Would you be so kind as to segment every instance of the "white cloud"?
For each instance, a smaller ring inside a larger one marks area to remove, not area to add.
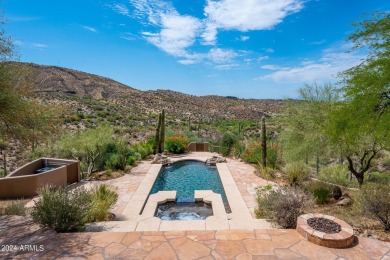
[[[126,33],[122,34],[121,38],[129,41],[133,41],[137,39],[137,36],[132,33]]]
[[[265,65],[261,66],[262,69],[271,70],[286,70],[290,68],[285,68],[275,65]]]
[[[141,33],[146,40],[168,54],[177,58],[179,63],[187,65],[207,61],[219,66],[218,68],[227,69],[237,66],[238,58],[243,57],[242,62],[248,62],[248,56],[253,54],[244,54],[221,48],[216,47],[218,30],[236,30],[244,32],[252,30],[262,30],[269,29],[279,23],[288,15],[297,12],[303,8],[303,0],[243,0],[239,1],[235,0],[207,0],[204,10],[205,17],[203,20],[189,15],[181,15],[175,8],[170,1],[156,0],[129,0],[130,6],[119,4],[111,6],[113,10],[119,13],[139,20],[146,27]],[[204,45],[211,45],[209,50],[204,50],[200,53],[194,51],[193,48],[199,42]],[[246,41],[251,38],[243,34],[236,40]],[[268,56],[260,56],[257,61],[268,59]],[[271,53],[273,50],[269,48],[264,51]],[[252,57],[252,61],[257,59]]]
[[[240,37],[240,40],[244,42],[250,39],[250,37],[248,36],[244,36],[244,35]]]
[[[172,12],[175,13],[176,11],[170,3],[158,0],[130,0],[129,2],[133,5],[135,9],[132,15],[139,20],[146,24],[158,26],[161,24],[161,15],[164,14],[168,14]],[[145,17],[148,22],[149,23],[145,23]]]
[[[269,56],[259,56],[257,59],[258,62],[262,62],[262,61],[270,59],[269,58]]]
[[[236,56],[237,58],[237,53],[232,50],[225,50],[218,48],[212,48],[208,54],[208,58],[215,63],[221,64],[222,63],[228,63],[232,61]]]
[[[86,30],[93,32],[95,32],[96,34],[97,30],[95,28],[87,26],[82,25],[81,27],[85,29]]]
[[[175,13],[169,14],[161,14],[161,31],[157,33],[143,32],[144,35],[148,41],[167,53],[177,57],[182,57],[189,58],[191,55],[187,53],[187,48],[193,45],[198,31],[201,25],[198,19],[194,18],[190,16],[182,16]]]
[[[112,9],[116,12],[123,15],[128,16],[129,16],[130,13],[128,8],[123,4],[116,4],[112,6]]]
[[[38,48],[47,48],[48,46],[48,45],[40,43],[32,43],[32,46]]]
[[[259,78],[261,80],[271,80],[277,82],[311,82],[315,81],[319,82],[330,81],[334,80],[337,74],[360,63],[364,56],[357,53],[345,53],[345,46],[341,46],[340,48],[328,49],[323,50],[322,55],[318,60],[309,60],[305,59],[301,64],[291,67],[282,67],[275,65],[268,65],[262,66],[263,69],[272,70],[276,71]]]
[[[267,48],[266,47],[265,52],[269,53],[273,53],[274,51],[275,50],[271,48]]]
[[[286,16],[299,11],[303,8],[303,0],[275,0],[271,1],[267,0],[222,0],[218,1],[212,0],[207,0],[207,4],[204,10],[206,17],[206,33],[203,34],[204,41],[209,44],[214,44],[217,36],[218,29],[227,30],[249,31],[252,30],[263,30],[270,29],[281,22]]]
[[[224,64],[216,65],[215,68],[219,70],[230,70],[235,68],[239,66],[240,65],[236,64],[232,63],[233,64]]]
[[[184,65],[190,65],[198,63],[199,61],[195,59],[185,59],[181,60],[178,60],[178,62]]]
[[[324,40],[320,40],[322,41],[315,41],[308,43],[311,45],[320,45],[325,43],[327,41]]]

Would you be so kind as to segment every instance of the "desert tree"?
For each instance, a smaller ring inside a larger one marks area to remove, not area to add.
[[[390,13],[374,13],[366,20],[356,23],[357,29],[349,36],[349,40],[353,42],[355,50],[362,48],[368,52],[366,57],[360,64],[340,73],[342,87],[343,101],[337,106],[331,114],[331,122],[328,126],[328,135],[334,144],[341,148],[348,162],[349,171],[356,177],[360,186],[363,184],[365,175],[370,168],[373,160],[380,150],[389,148],[390,142],[390,56]]]
[[[281,139],[284,150],[284,155],[287,160],[292,161],[306,161],[307,164],[310,159],[314,158],[316,162],[316,170],[318,173],[320,158],[331,151],[331,149],[325,131],[325,127],[328,123],[329,119],[328,115],[333,107],[340,99],[339,90],[330,83],[319,84],[315,83],[311,84],[306,84],[298,90],[299,94],[298,99],[300,100],[288,101],[280,120],[282,127]]]

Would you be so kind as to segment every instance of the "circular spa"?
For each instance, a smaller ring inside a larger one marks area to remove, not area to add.
[[[212,207],[211,204],[203,202],[195,201],[194,194],[195,190],[212,190],[214,193],[221,194],[222,199],[227,213],[231,212],[217,168],[206,165],[204,162],[194,161],[181,161],[162,168],[153,186],[150,194],[154,194],[160,191],[176,191],[176,198],[175,202],[169,202],[158,205],[156,212],[156,216],[163,220],[202,220],[213,215]]]

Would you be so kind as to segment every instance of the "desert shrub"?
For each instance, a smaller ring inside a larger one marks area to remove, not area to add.
[[[6,173],[4,169],[0,169],[0,178],[2,178],[6,176]]]
[[[342,191],[340,187],[335,185],[332,188],[332,197],[337,200],[342,196]]]
[[[311,205],[311,197],[298,188],[296,187],[277,187],[276,189],[267,191],[259,190],[257,195],[258,207],[257,212],[262,212],[266,215],[275,223],[279,225],[284,228],[295,228],[298,216],[304,213],[304,210]]]
[[[285,166],[284,171],[286,175],[287,180],[290,186],[294,186],[301,185],[304,181],[308,179],[310,172],[309,168],[303,163],[299,162],[293,162],[295,163],[290,163]]]
[[[267,159],[269,167],[274,168],[276,168],[278,157],[278,148],[275,144],[271,144],[268,148],[267,146]]]
[[[386,231],[390,231],[390,190],[388,185],[382,184],[366,183],[361,189],[356,198],[356,202],[355,204],[361,213],[366,216],[377,220],[381,223]]]
[[[390,158],[385,158],[383,159],[382,159],[381,163],[382,167],[386,170],[390,170]]]
[[[39,191],[40,199],[34,207],[31,213],[33,220],[43,225],[51,228],[59,232],[76,232],[84,230],[88,215],[91,210],[91,193],[84,189],[80,188],[70,191],[68,187],[62,187],[58,188],[47,186],[40,190]]]
[[[329,165],[321,168],[318,175],[317,174],[317,178],[323,181],[329,182],[337,185],[349,187],[358,187],[358,184],[356,180],[357,179],[349,180],[347,176],[348,170],[346,166],[342,165]]]
[[[14,215],[25,216],[26,214],[25,202],[21,201],[23,200],[20,200],[16,201],[12,201],[5,209],[5,215]]]
[[[153,145],[154,141],[150,139],[147,142],[143,143],[139,143],[132,147],[133,150],[134,148],[134,153],[136,153],[140,155],[140,159],[144,159],[148,158],[152,153],[153,155]]]
[[[132,165],[134,165],[137,160],[138,159],[134,156],[129,156],[127,159],[127,164]]]
[[[264,167],[260,164],[262,163],[257,164],[259,165],[262,175],[266,177],[274,178],[276,177],[276,173],[277,171],[273,168],[266,166],[268,167]]]
[[[319,204],[324,204],[328,201],[332,194],[332,191],[330,186],[326,184],[319,182],[311,182],[308,188],[309,192],[310,191],[314,198],[316,203]]]
[[[105,171],[104,170],[104,175],[108,177],[111,177],[112,175],[112,171],[113,170],[109,169]]]
[[[244,154],[245,149],[245,145],[241,142],[236,142],[232,148],[231,153],[231,155],[237,158],[243,157],[242,156],[243,152]]]
[[[101,184],[92,190],[91,203],[91,208],[88,214],[87,218],[88,222],[97,221],[103,221],[107,219],[109,213],[109,209],[116,203],[118,196],[117,192],[114,188],[110,186],[105,184]]]
[[[255,143],[246,146],[245,150],[241,156],[241,157],[245,162],[252,163],[256,163],[256,164],[260,161],[261,161],[262,148],[260,143]]]
[[[186,137],[177,136],[174,136],[170,137],[165,140],[165,144],[169,152],[175,154],[181,154],[185,152],[188,146],[188,138]]]
[[[108,169],[112,169],[116,170],[120,169],[124,169],[124,167],[122,163],[121,165],[120,155],[118,154],[111,154],[109,158],[105,161],[105,165]]]
[[[223,156],[230,156],[232,151],[233,146],[236,144],[237,140],[237,136],[231,133],[228,132],[224,134],[221,141],[221,152]]]
[[[83,177],[90,177],[94,170],[104,170],[98,166],[102,165],[100,163],[103,159],[104,155],[106,154],[105,150],[108,145],[113,142],[113,131],[111,127],[104,126],[99,128],[83,130],[76,133],[69,133],[65,134],[60,138],[56,144],[56,155],[65,158],[69,158],[74,159],[82,161],[81,162],[83,173]]]
[[[390,174],[386,173],[375,172],[371,172],[368,176],[367,181],[370,182],[386,184],[390,184]]]

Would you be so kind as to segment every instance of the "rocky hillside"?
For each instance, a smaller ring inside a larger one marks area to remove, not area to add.
[[[283,105],[284,100],[270,100],[240,99],[233,97],[209,96],[196,96],[168,90],[146,91],[141,91],[107,78],[65,68],[50,66],[45,66],[27,63],[14,63],[22,71],[27,71],[27,81],[31,86],[34,97],[47,104],[62,108],[63,113],[61,118],[63,123],[61,127],[70,131],[98,126],[102,124],[107,124],[113,127],[116,134],[125,137],[131,143],[136,143],[144,140],[154,135],[158,114],[162,109],[166,109],[167,121],[167,129],[176,132],[188,130],[202,140],[216,140],[220,138],[222,133],[227,130],[237,132],[238,126],[237,121],[246,121],[243,131],[244,135],[251,136],[258,134],[259,130],[258,123],[263,115],[270,116],[279,113]],[[32,144],[22,144],[14,140],[9,140],[9,145],[4,152],[8,158],[8,169],[12,171],[27,161],[28,157],[26,152]],[[1,166],[3,161],[1,156],[0,160]],[[68,131],[60,131],[64,133]]]
[[[53,99],[68,99],[73,100],[82,99],[103,100],[110,101],[111,103],[137,111],[145,113],[156,113],[162,109],[166,109],[167,113],[178,118],[186,118],[190,115],[196,120],[217,118],[226,118],[244,120],[259,120],[262,115],[271,115],[279,112],[283,104],[283,100],[272,100],[240,99],[232,97],[210,96],[195,96],[167,90],[147,91],[141,91],[130,87],[110,79],[74,70],[59,67],[20,63],[21,66],[27,66],[30,72],[32,85],[37,96]]]

